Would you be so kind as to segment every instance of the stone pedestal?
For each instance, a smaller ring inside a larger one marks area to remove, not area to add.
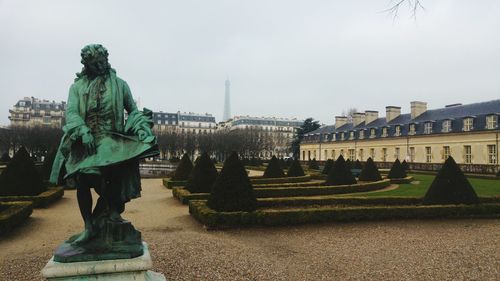
[[[166,281],[164,275],[150,271],[152,267],[152,260],[146,243],[143,241],[144,250],[144,254],[135,258],[111,260],[93,261],[65,263],[55,262],[53,257],[42,270],[42,275],[46,280],[53,281],[75,281],[79,280],[92,281],[102,280],[111,281]]]

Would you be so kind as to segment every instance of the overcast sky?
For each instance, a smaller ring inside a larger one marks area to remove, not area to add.
[[[241,115],[313,118],[330,125],[344,109],[354,107],[360,110],[379,110],[381,115],[385,114],[385,105],[401,105],[403,112],[408,112],[410,100],[428,101],[430,109],[453,103],[470,103],[500,98],[500,0],[422,0],[426,10],[418,13],[416,22],[405,8],[396,21],[381,11],[389,7],[390,0],[341,1],[329,0],[318,1],[264,0],[240,1],[233,0],[132,1],[85,1],[0,0],[0,124],[8,124],[8,109],[25,95],[59,101],[65,99],[76,72],[81,70],[80,49],[88,43],[100,43],[109,49],[111,65],[129,85],[135,98],[140,100],[142,106],[158,111],[175,112],[179,110],[213,114],[219,122],[223,111],[225,77],[229,76],[231,83],[232,115]]]

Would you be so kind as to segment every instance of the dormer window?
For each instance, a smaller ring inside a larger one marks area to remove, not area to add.
[[[381,136],[383,137],[387,137],[387,127],[383,127],[385,128],[382,128],[382,135]]]
[[[416,133],[416,124],[410,124],[409,127],[409,134],[411,135],[415,135]]]
[[[401,136],[401,126],[399,125],[398,124],[395,128],[395,134],[393,135],[397,136]]]
[[[427,134],[431,134],[432,132],[432,127],[433,123],[431,122],[426,122],[424,125],[424,133]]]
[[[473,119],[472,117],[468,117],[463,120],[463,131],[471,131],[473,128]]]
[[[444,120],[442,124],[442,132],[446,133],[451,131],[451,120]]]
[[[486,129],[496,129],[498,125],[498,116],[496,115],[490,115],[486,117]]]
[[[350,139],[354,139],[354,131],[351,131],[350,134]]]
[[[343,131],[341,134],[341,139],[342,141],[345,140],[345,134]]]
[[[359,133],[359,139],[364,139],[364,130],[360,130]]]
[[[376,134],[376,132],[375,128],[371,128],[370,131],[370,138],[375,138]]]

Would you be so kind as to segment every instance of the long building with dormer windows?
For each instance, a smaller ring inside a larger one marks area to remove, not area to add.
[[[395,159],[406,160],[413,169],[435,170],[451,155],[464,171],[482,173],[494,173],[498,171],[499,131],[500,100],[489,101],[464,105],[460,104],[453,104],[437,109],[427,109],[427,102],[411,102],[411,113],[401,114],[401,108],[396,106],[386,106],[386,117],[379,117],[378,111],[366,111],[362,113],[354,113],[350,122],[346,116],[336,116],[334,125],[323,126],[316,130],[305,135],[300,147],[300,158],[305,161],[315,158],[321,161],[329,159],[335,159],[340,155],[353,160],[365,161],[370,157],[382,167],[387,168]]]

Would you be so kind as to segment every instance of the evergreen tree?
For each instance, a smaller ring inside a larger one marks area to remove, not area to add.
[[[295,177],[304,176],[305,174],[299,160],[298,159],[294,159],[289,168],[287,172],[287,176],[290,177]]]
[[[274,156],[273,156],[270,161],[263,175],[264,178],[278,178],[283,177],[285,176],[280,164],[279,160]]]
[[[357,182],[355,178],[347,167],[346,162],[342,155],[340,155],[336,161],[335,161],[333,166],[330,170],[326,181],[326,185],[347,185],[356,184]]]
[[[245,169],[238,157],[237,153],[232,153],[226,160],[220,173],[215,182],[208,200],[207,205],[211,208],[219,212],[250,211],[254,211],[257,207],[257,202],[252,185]]]
[[[294,158],[296,159],[299,157],[300,149],[300,144],[303,138],[304,134],[311,132],[317,129],[321,126],[318,121],[314,121],[314,119],[312,118],[307,118],[302,125],[298,128],[297,132],[296,137],[292,142],[291,146]]]
[[[21,147],[14,156],[0,176],[0,196],[34,196],[39,194],[46,190],[46,187],[44,186],[42,176],[37,170],[33,161],[29,154],[24,147]]]
[[[407,171],[409,170],[409,166],[406,160],[403,160],[402,165],[406,172]]]
[[[216,169],[207,152],[205,152],[197,159],[196,163],[191,172],[189,176],[188,180],[186,184],[186,189],[192,193],[207,193],[211,192],[212,187],[216,179],[218,174]]]
[[[313,159],[309,161],[308,166],[309,169],[314,170],[319,170],[320,168],[319,169],[319,164],[317,163],[316,158],[313,158]]]
[[[382,179],[377,167],[371,157],[370,156],[365,164],[359,176],[359,180],[362,181],[379,181]]]
[[[182,157],[177,167],[173,177],[172,176],[172,180],[176,181],[180,181],[187,180],[192,169],[193,169],[193,165],[189,157],[186,152]]]
[[[436,204],[473,204],[480,203],[476,193],[468,180],[464,174],[451,156],[445,161],[445,162],[432,183],[424,197],[423,203],[427,205]]]
[[[322,175],[323,174],[327,175],[330,170],[333,166],[334,165],[334,161],[332,159],[328,159],[325,163],[324,167],[322,171]]]
[[[407,174],[402,164],[399,160],[400,159],[396,159],[396,160],[392,166],[390,171],[388,175],[388,178],[393,179],[399,178],[403,178],[407,177]]]

